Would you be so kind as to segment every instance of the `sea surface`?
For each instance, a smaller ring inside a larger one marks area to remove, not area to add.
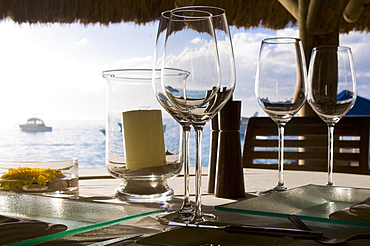
[[[105,168],[105,135],[100,131],[105,128],[105,123],[103,119],[102,121],[46,121],[45,124],[54,128],[51,132],[39,132],[33,133],[21,131],[18,125],[0,126],[0,156],[44,156],[73,157],[78,159],[79,168],[84,169]],[[205,127],[202,140],[202,165],[208,167],[210,139],[210,128],[208,123]],[[180,133],[179,124],[171,119],[167,120],[163,119],[166,126],[166,132],[176,132]],[[195,147],[194,133],[192,130],[190,142],[190,165],[195,167],[194,159]],[[166,141],[177,141],[172,135],[173,140],[166,139]]]

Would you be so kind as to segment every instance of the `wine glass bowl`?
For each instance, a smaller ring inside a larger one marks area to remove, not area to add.
[[[283,191],[288,189],[284,183],[283,175],[284,153],[284,127],[301,108],[305,102],[307,93],[306,86],[306,67],[303,49],[300,39],[279,37],[277,38],[268,38],[263,40],[261,44],[259,59],[256,76],[255,85],[255,92],[258,102],[261,107],[277,125],[279,130],[278,163],[278,169],[279,173],[277,186],[270,190],[259,192],[261,194],[272,191]]]
[[[357,89],[354,65],[351,48],[342,46],[325,46],[321,47],[315,47],[312,52],[311,57],[308,76],[309,85],[308,102],[317,115],[327,124],[328,128],[328,180],[327,185],[333,185],[333,170],[334,160],[333,156],[334,140],[334,126],[354,105],[357,95]]]
[[[191,74],[186,84],[187,88],[185,91],[180,89],[184,86],[180,84],[179,94],[177,98],[182,108],[186,115],[191,118],[191,121],[199,123],[201,122],[206,123],[217,114],[227,101],[231,97],[235,87],[235,64],[230,32],[226,16],[225,10],[221,8],[212,6],[188,6],[175,9],[188,14],[194,15],[191,11],[199,12],[198,15],[204,15],[204,13],[212,13],[212,23],[217,46],[218,57],[220,72],[220,85],[207,85],[210,77],[215,77],[215,74],[207,74],[207,71],[200,71],[205,77],[197,82],[196,86],[197,88],[193,90],[190,88],[192,76]],[[196,68],[203,70],[208,70],[207,66],[212,66],[212,63],[206,61],[205,63],[201,62],[199,64]],[[199,81],[203,82],[203,86],[207,86],[206,90],[199,91]],[[171,95],[173,91],[169,91],[169,96],[173,101],[175,95]],[[189,93],[186,95],[181,95],[185,92]],[[170,87],[168,88],[171,90],[174,88]],[[186,100],[182,99],[186,96]],[[185,70],[190,71],[189,68]]]
[[[218,111],[213,108],[220,106],[219,100],[223,102],[220,98],[223,94],[216,85],[210,89],[200,87],[199,88],[188,86],[185,87],[186,79],[190,73],[183,70],[182,69],[180,73],[183,75],[175,74],[174,75],[174,71],[179,71],[178,69],[169,69],[163,69],[162,76],[161,74],[162,79],[166,85],[164,89],[167,97],[171,104],[176,106],[179,110],[190,122],[195,122],[200,124],[208,122]]]

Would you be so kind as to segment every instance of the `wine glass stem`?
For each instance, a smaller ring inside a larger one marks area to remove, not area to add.
[[[278,124],[278,165],[278,185],[279,187],[283,187],[284,185],[284,178],[283,174],[284,166],[284,133],[285,127],[284,129],[284,124]]]
[[[332,124],[328,124],[328,180],[327,185],[333,185],[333,165],[334,161],[333,157],[334,145],[334,125]]]
[[[202,173],[201,154],[201,147],[202,135],[203,125],[196,125],[198,126],[194,126],[195,131],[196,149],[196,206],[195,217],[199,219],[202,215],[201,206],[201,183]]]
[[[181,210],[184,212],[189,212],[193,209],[192,208],[190,200],[190,182],[189,161],[189,145],[190,129],[191,129],[189,124],[183,124],[182,127],[182,154],[184,170],[184,198]]]

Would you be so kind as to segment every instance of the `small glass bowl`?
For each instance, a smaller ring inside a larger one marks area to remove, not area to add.
[[[47,196],[73,198],[78,198],[79,187],[78,184],[78,160],[70,157],[0,157],[0,191],[4,191],[23,192],[43,195]]]

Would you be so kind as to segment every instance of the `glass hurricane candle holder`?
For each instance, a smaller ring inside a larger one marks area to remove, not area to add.
[[[116,196],[119,200],[134,202],[162,202],[172,200],[173,192],[166,181],[180,172],[182,165],[179,157],[180,129],[172,119],[160,106],[155,97],[152,87],[152,69],[128,69],[126,70],[112,70],[103,72],[103,76],[107,81],[107,111],[106,134],[106,165],[109,172],[115,178],[122,179],[122,184],[116,189]],[[167,128],[167,124],[175,125]]]
[[[72,198],[78,198],[78,193],[79,189],[78,182],[78,163],[77,159],[68,157],[0,157],[0,190],[4,191],[23,192],[48,196]]]

